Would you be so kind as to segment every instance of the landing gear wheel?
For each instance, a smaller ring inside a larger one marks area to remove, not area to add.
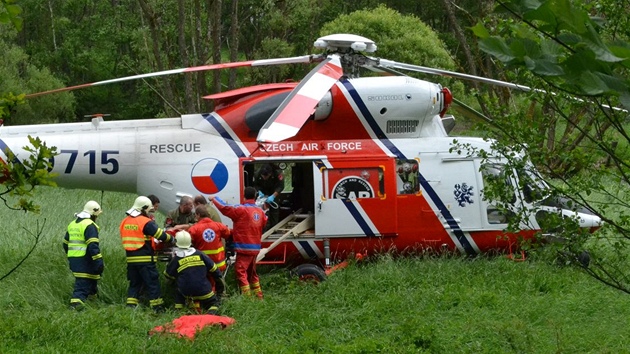
[[[302,264],[293,269],[291,273],[293,276],[297,276],[300,281],[315,283],[315,284],[323,281],[327,278],[326,274],[322,268],[316,265],[312,264]]]

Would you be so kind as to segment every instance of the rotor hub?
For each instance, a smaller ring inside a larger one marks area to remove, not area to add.
[[[372,53],[376,51],[377,47],[373,40],[360,36],[351,34],[334,34],[318,38],[314,43],[315,48],[319,49],[323,49],[330,52],[346,53],[351,51]]]

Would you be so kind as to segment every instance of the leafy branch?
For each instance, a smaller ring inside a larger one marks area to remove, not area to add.
[[[39,185],[50,186],[57,186],[53,179],[56,175],[49,172],[52,170],[54,156],[57,155],[57,147],[49,147],[38,137],[33,137],[29,135],[28,137],[30,145],[22,147],[29,154],[27,158],[23,160],[18,159],[16,155],[11,150],[7,149],[5,153],[8,158],[5,164],[0,165],[0,181],[4,190],[0,191],[0,198],[9,209],[26,211],[39,212],[40,207],[31,200],[34,188]],[[19,199],[16,204],[11,205],[8,197],[15,197]]]

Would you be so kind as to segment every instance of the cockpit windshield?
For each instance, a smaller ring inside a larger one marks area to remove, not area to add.
[[[532,163],[528,163],[521,169],[517,169],[517,172],[519,181],[525,201],[530,204],[542,201],[549,195],[549,188]]]
[[[506,165],[499,163],[488,163],[483,166],[481,170],[487,195],[492,191],[486,189],[492,184],[488,183],[492,180],[504,182],[494,186],[501,186],[501,189],[504,189],[501,195],[509,197],[506,199],[512,204],[516,202],[516,192],[513,183],[517,182],[523,196],[524,201],[530,204],[539,202],[549,195],[549,188],[533,165],[529,163],[521,167],[514,170],[506,169]]]

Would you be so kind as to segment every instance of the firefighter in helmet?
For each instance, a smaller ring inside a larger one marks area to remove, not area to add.
[[[215,263],[204,253],[192,247],[192,242],[191,235],[186,231],[180,231],[176,233],[176,247],[172,259],[167,266],[164,272],[165,277],[172,280],[176,280],[177,284],[177,291],[175,295],[175,309],[183,309],[187,302],[191,303],[200,310],[211,314],[216,315],[218,311],[219,300],[225,289],[225,285],[221,272]],[[213,290],[213,286],[207,276],[211,276],[215,284],[216,294]]]
[[[128,307],[134,308],[138,307],[140,291],[144,288],[148,293],[150,307],[157,312],[161,312],[163,308],[163,301],[161,294],[159,274],[156,265],[157,257],[151,244],[154,238],[162,242],[171,243],[173,238],[159,227],[155,221],[148,217],[153,205],[150,199],[144,196],[138,196],[131,209],[126,212],[127,216],[122,221],[119,228],[123,246],[126,252],[127,266],[127,276],[129,283],[126,303]]]
[[[64,239],[63,246],[64,250],[67,255],[70,269],[75,277],[75,281],[74,288],[70,303],[71,308],[78,309],[84,309],[85,301],[88,297],[95,297],[97,294],[97,282],[100,278],[104,268],[104,264],[99,245],[99,227],[95,222],[97,218],[102,212],[100,205],[95,201],[88,201],[81,212],[75,214],[75,220],[69,223]]]

